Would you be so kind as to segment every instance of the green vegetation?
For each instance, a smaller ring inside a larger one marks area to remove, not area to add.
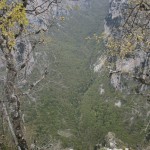
[[[93,149],[94,145],[99,142],[102,142],[105,135],[110,131],[115,132],[117,137],[130,144],[133,145],[141,141],[143,135],[139,136],[139,132],[143,127],[140,121],[136,124],[129,126],[124,119],[131,119],[127,112],[131,111],[132,100],[136,99],[140,99],[140,97],[134,96],[124,95],[116,91],[111,87],[107,71],[105,70],[99,75],[93,73],[93,63],[96,62],[97,57],[102,54],[105,49],[102,42],[97,45],[95,41],[87,41],[85,38],[99,32],[102,33],[103,29],[103,22],[107,12],[108,2],[101,0],[101,2],[94,0],[91,8],[87,11],[83,11],[79,10],[70,16],[66,18],[64,22],[60,22],[61,27],[53,27],[50,31],[46,38],[49,42],[42,46],[38,47],[38,49],[43,50],[48,54],[49,66],[49,74],[47,79],[44,84],[45,86],[38,94],[36,103],[32,102],[28,111],[26,119],[27,125],[30,130],[33,130],[32,139],[36,139],[39,144],[43,145],[52,138],[55,139],[61,140],[64,147],[73,147],[77,150],[82,150]],[[99,88],[102,83],[106,93],[102,95],[99,94]],[[114,104],[119,100],[123,103],[121,108],[116,107]]]

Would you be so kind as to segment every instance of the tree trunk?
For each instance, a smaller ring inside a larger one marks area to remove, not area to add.
[[[6,59],[7,70],[7,74],[5,86],[5,92],[8,103],[8,112],[10,116],[12,126],[14,134],[15,134],[15,138],[14,140],[16,145],[18,149],[19,150],[27,150],[28,148],[27,143],[24,137],[23,130],[21,124],[20,106],[20,103],[19,98],[17,94],[16,86],[16,82],[17,72],[14,60],[14,55],[10,52],[8,53],[7,53],[5,57]]]

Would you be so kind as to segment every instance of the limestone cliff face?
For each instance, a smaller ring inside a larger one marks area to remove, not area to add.
[[[125,97],[126,101],[131,101],[125,96],[128,95],[133,96],[134,102],[133,106],[135,109],[134,111],[131,107],[131,111],[133,112],[129,112],[128,118],[130,118],[128,122],[131,127],[138,119],[142,119],[143,123],[147,125],[149,122],[150,112],[150,95],[149,97],[150,91],[150,49],[147,50],[149,51],[144,51],[140,45],[139,47],[134,50],[135,51],[130,54],[120,59],[120,57],[114,56],[108,56],[108,54],[106,59],[105,57],[107,56],[101,56],[94,67],[94,72],[98,72],[102,71],[102,66],[104,66],[106,61],[110,63],[111,65],[106,67],[108,67],[110,72],[110,81],[113,87],[121,93]],[[110,0],[109,3],[109,11],[107,17],[106,15],[105,24],[105,33],[106,37],[104,41],[106,45],[107,43],[109,35],[110,36],[115,37],[119,37],[119,27],[124,20],[123,19],[125,18],[123,12],[122,14],[122,10],[128,6],[127,0]],[[147,128],[147,134],[145,139],[149,140],[150,134]],[[115,105],[120,107],[119,101]]]
[[[105,20],[105,24],[104,29],[105,27],[105,33],[108,35],[113,33],[111,31],[114,26],[116,28],[119,27],[122,19],[122,15],[121,10],[124,9],[124,8],[127,4],[127,0],[109,0],[109,10],[108,15],[107,15]]]
[[[130,93],[134,84],[134,89],[135,87],[137,91],[134,92],[141,92],[145,91],[150,90],[150,51],[145,52],[142,48],[139,48],[134,50],[136,51],[131,55],[128,56],[123,59],[116,58],[112,59],[111,57],[113,64],[114,62],[115,66],[114,68],[111,68],[111,82],[114,87],[118,90],[126,90]],[[110,5],[109,12],[105,20],[105,27],[106,41],[107,43],[107,38],[110,34],[116,36],[117,36],[118,33],[113,30],[111,29],[116,29],[115,31],[117,31],[117,28],[118,28],[125,17],[123,16],[122,11],[124,8],[128,7],[128,0],[110,0]]]

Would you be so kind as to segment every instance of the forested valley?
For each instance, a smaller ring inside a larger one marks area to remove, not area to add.
[[[33,1],[27,0],[18,0],[12,1],[4,0],[0,0],[0,87],[0,150],[101,150],[150,150],[150,48],[150,17],[150,2],[147,0],[79,0],[66,1],[44,0]]]

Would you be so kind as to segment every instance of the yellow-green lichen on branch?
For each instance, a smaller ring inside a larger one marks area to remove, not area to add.
[[[21,31],[19,30],[24,31],[23,28],[24,27],[28,25],[28,19],[26,13],[26,9],[23,5],[22,3],[17,3],[11,2],[13,3],[7,3],[7,0],[1,0],[0,3],[0,10],[2,15],[0,17],[0,28],[1,36],[5,38],[7,40],[6,45],[9,49],[10,50],[14,47],[16,42],[16,37],[14,36],[20,32]]]

